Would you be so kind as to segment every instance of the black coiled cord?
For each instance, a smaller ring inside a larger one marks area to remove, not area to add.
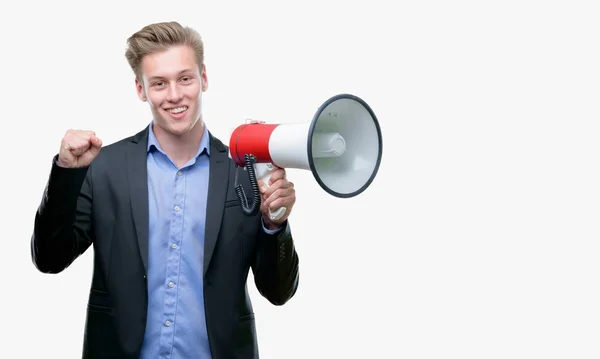
[[[250,180],[250,185],[252,190],[253,198],[252,206],[248,206],[248,200],[246,196],[242,185],[238,183],[238,174],[236,169],[235,184],[235,191],[240,202],[242,209],[243,213],[249,216],[252,216],[258,213],[261,203],[261,199],[256,177],[254,169],[254,164],[257,159],[253,156],[245,153],[245,168],[248,173]]]

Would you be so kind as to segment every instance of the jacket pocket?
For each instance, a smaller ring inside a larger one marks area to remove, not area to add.
[[[238,322],[241,323],[251,320],[253,320],[255,318],[254,313],[250,313],[245,315],[240,316]]]
[[[235,199],[228,200],[225,202],[225,206],[226,208],[231,207],[236,207],[234,206],[241,207],[239,199],[235,198]]]
[[[88,308],[93,311],[111,313],[112,311],[110,304],[109,293],[104,291],[95,289],[91,289],[88,304]]]

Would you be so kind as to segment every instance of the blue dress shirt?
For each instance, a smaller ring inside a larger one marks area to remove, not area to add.
[[[208,131],[206,127],[197,153],[190,161],[179,169],[162,149],[156,138],[151,124],[149,128],[147,163],[149,204],[148,312],[146,330],[140,359],[207,359],[211,358],[205,319],[203,291],[203,269],[205,230],[205,219],[209,178],[209,164],[210,148]],[[263,222],[263,229],[269,233],[278,232],[265,229]]]

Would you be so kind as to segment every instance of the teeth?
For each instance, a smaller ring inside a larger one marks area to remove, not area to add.
[[[183,106],[181,107],[180,107],[172,109],[167,110],[168,112],[176,114],[184,111],[187,109],[187,106]]]

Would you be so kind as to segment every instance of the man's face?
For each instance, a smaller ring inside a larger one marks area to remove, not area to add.
[[[145,56],[141,65],[143,86],[136,80],[137,93],[140,99],[149,103],[154,119],[154,123],[162,130],[175,135],[182,135],[191,130],[201,117],[201,102],[202,92],[207,90],[208,83],[205,68],[199,69],[193,49],[188,46],[175,46],[164,52],[155,53]]]

